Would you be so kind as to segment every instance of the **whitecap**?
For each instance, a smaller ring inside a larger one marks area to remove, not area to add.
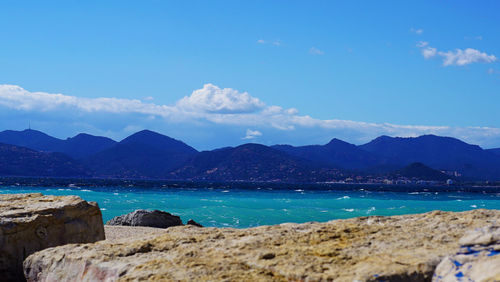
[[[477,205],[470,205],[470,207],[475,208],[477,208]]]
[[[337,198],[337,200],[347,199],[351,199],[350,198],[349,196],[342,196],[344,197]]]
[[[355,210],[353,209],[349,209],[343,208],[342,210],[346,211],[347,212],[352,212]]]
[[[119,193],[115,193],[117,192],[113,193],[113,195],[119,195]]]
[[[80,190],[83,192],[92,192],[92,190],[84,189]]]
[[[377,209],[374,207],[370,207],[372,208],[368,209],[366,213],[369,214]]]
[[[104,211],[108,210],[105,208],[100,208],[100,210]]]
[[[304,192],[304,190],[300,189],[298,189],[293,191],[297,192]]]
[[[228,190],[227,190],[220,191],[223,193],[227,193],[231,191]]]

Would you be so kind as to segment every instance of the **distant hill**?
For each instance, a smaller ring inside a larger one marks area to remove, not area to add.
[[[496,148],[494,149],[489,149],[485,150],[496,155],[500,156],[500,148]]]
[[[375,166],[381,164],[382,162],[379,158],[371,153],[361,149],[355,145],[333,138],[328,144],[322,145],[313,145],[296,147],[288,145],[278,145],[272,146],[272,148],[285,152],[291,155],[326,165],[336,167],[340,167],[348,169],[362,169]]]
[[[309,161],[295,157],[276,149],[258,144],[246,144],[233,148],[227,148],[210,151],[205,151],[195,155],[184,165],[170,173],[170,177],[176,179],[203,180],[226,181],[275,181],[298,182],[331,181],[341,175],[341,171],[337,169],[330,169],[322,168]]]
[[[428,180],[441,181],[446,181],[447,179],[454,178],[445,174],[440,171],[433,169],[421,163],[413,163],[393,173],[391,176],[396,177],[404,177],[410,179]]]
[[[39,131],[28,129],[22,131],[18,131],[8,130],[0,132],[0,143],[9,144],[28,148],[39,151],[54,152],[58,152],[63,145],[63,141]]]
[[[130,136],[109,148],[89,157],[84,160],[86,165],[91,168],[95,175],[103,177],[130,178],[166,178],[168,172],[183,164],[188,158],[198,153],[198,151],[182,142],[164,135],[148,130],[144,130]]]
[[[441,137],[433,135],[426,135],[414,138],[408,138],[381,136],[364,145],[358,147],[377,156],[389,164],[406,165],[417,162],[422,163],[434,169],[457,171],[468,177],[486,179],[500,179],[500,158],[496,155],[483,149],[476,145],[471,145],[457,139],[448,137]]]
[[[139,178],[192,180],[243,181],[319,182],[336,180],[355,181],[363,181],[364,177],[373,178],[390,174],[395,171],[403,175],[420,174],[424,177],[436,177],[443,180],[439,172],[444,169],[451,174],[462,175],[465,179],[500,180],[500,149],[484,150],[478,146],[469,144],[454,138],[429,135],[411,138],[381,136],[364,145],[357,146],[335,138],[325,145],[294,146],[286,145],[275,145],[270,147],[257,144],[247,144],[236,147],[227,147],[208,151],[200,152],[183,142],[149,130],[140,131],[118,142],[108,138],[83,134],[64,140],[58,139],[36,130],[13,131],[7,130],[0,133],[0,141],[3,145],[3,155],[0,161],[0,172],[7,174],[38,176],[57,176],[80,175],[107,178]],[[430,170],[437,170],[437,174]]]
[[[81,164],[65,155],[60,153],[51,153],[39,152],[28,148],[5,144],[0,144],[0,176],[34,176],[41,177],[86,177],[90,176]]]
[[[0,132],[0,143],[9,144],[28,148],[39,151],[48,152],[58,152],[63,153],[75,159],[80,159],[91,156],[96,153],[109,148],[113,146],[116,142],[109,138],[95,136],[87,134],[78,134],[77,136],[63,140],[50,136],[42,132],[30,129],[20,131],[15,131],[9,130]]]
[[[117,142],[109,138],[105,137],[95,136],[87,134],[82,133],[70,138],[66,139],[61,147],[57,152],[61,152],[66,154],[76,159],[82,159],[90,156],[110,148],[114,146]]]

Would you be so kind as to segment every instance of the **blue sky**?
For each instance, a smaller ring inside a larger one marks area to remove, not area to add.
[[[108,136],[118,140],[140,129],[148,128],[181,139],[200,150],[248,142],[304,144],[325,143],[336,137],[359,145],[383,134],[394,136],[414,136],[430,133],[457,137],[484,147],[500,147],[500,22],[499,1],[152,1],[1,1],[0,9],[0,129],[24,129],[30,121],[33,127],[64,139],[81,132]]]

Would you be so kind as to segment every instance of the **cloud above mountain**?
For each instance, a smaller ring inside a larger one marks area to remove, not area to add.
[[[418,136],[424,134],[432,134],[456,137],[479,145],[500,144],[500,129],[488,127],[463,127],[412,125],[402,125],[387,123],[375,123],[335,119],[320,119],[301,114],[294,108],[285,108],[275,105],[269,105],[248,93],[229,88],[221,88],[212,84],[206,84],[201,88],[196,90],[171,105],[154,104],[151,100],[142,101],[138,99],[125,99],[109,97],[88,98],[42,92],[32,92],[15,85],[0,85],[0,108],[4,108],[4,128],[15,114],[25,115],[32,114],[37,122],[56,127],[64,120],[72,120],[72,126],[82,127],[76,130],[84,131],[93,128],[99,128],[101,133],[116,129],[118,123],[126,132],[130,128],[153,127],[159,129],[165,126],[176,126],[181,134],[196,136],[200,138],[216,138],[215,135],[204,136],[203,130],[217,132],[217,136],[234,134],[234,140],[241,140],[242,135],[245,140],[257,138],[262,139],[264,135],[269,143],[287,142],[292,143],[296,140],[303,140],[303,143],[311,143],[315,140],[328,140],[335,136],[355,144],[365,142],[380,135],[403,136]]]

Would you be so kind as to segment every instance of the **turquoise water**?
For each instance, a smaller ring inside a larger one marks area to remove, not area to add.
[[[305,190],[237,189],[214,189],[208,188],[186,189],[159,189],[112,187],[74,188],[62,187],[37,188],[31,187],[14,186],[12,187],[0,187],[0,193],[17,193],[40,192],[47,195],[77,195],[88,201],[96,201],[101,209],[105,222],[115,216],[127,213],[137,209],[161,209],[180,216],[184,222],[191,218],[206,226],[239,228],[293,222],[324,221],[370,215],[395,215],[427,212],[432,210],[463,211],[477,208],[500,209],[500,194],[495,193],[423,192],[372,192],[359,188],[354,191],[314,190]]]

